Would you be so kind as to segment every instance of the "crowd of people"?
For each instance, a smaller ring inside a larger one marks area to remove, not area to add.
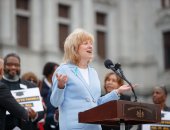
[[[0,79],[1,77],[0,84],[0,126],[1,130],[11,130],[15,129],[20,130],[58,130],[58,116],[55,112],[47,110],[49,109],[46,101],[48,93],[51,87],[51,82],[50,78],[58,65],[57,63],[49,62],[46,63],[43,69],[43,73],[44,77],[42,81],[37,77],[35,73],[31,72],[24,73],[21,77],[21,60],[18,54],[14,53],[8,53],[4,58],[0,58]],[[44,108],[44,111],[37,112],[30,107],[25,108],[18,103],[11,93],[12,90],[17,90],[33,88],[37,88],[38,87],[39,88],[42,99],[42,103]],[[41,120],[46,120],[44,121],[43,122],[43,127],[38,125]],[[46,89],[45,91],[43,90]]]
[[[21,75],[21,59],[19,55],[15,53],[11,53],[7,54],[4,58],[0,58],[0,126],[1,130],[11,130],[15,129],[20,130],[79,130],[117,130],[121,128],[118,126],[109,126],[92,124],[78,123],[78,113],[97,106],[103,104],[112,100],[126,100],[131,101],[131,97],[125,94],[126,92],[131,90],[131,86],[124,84],[123,80],[118,75],[113,72],[109,72],[105,77],[104,81],[104,85],[105,95],[101,95],[101,84],[96,71],[90,64],[93,58],[93,46],[94,38],[92,37],[94,36],[82,29],[75,29],[66,39],[64,45],[64,54],[63,61],[60,65],[55,62],[47,62],[42,69],[43,80],[40,80],[34,72],[28,72]],[[37,88],[38,86],[42,98],[42,102],[44,111],[36,111],[30,107],[26,109],[17,102],[10,91],[17,90],[33,88]],[[170,111],[170,107],[166,106],[166,101],[168,93],[165,86],[157,86],[153,88],[152,99],[154,104],[160,104],[162,111]],[[133,126],[127,125],[125,130],[128,130]],[[42,126],[38,124],[43,121]],[[9,112],[7,115],[7,111]]]

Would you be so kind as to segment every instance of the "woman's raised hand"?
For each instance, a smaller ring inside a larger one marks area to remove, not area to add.
[[[67,84],[68,79],[67,75],[63,74],[56,74],[56,77],[58,81],[58,88],[63,89],[64,89],[66,82]]]
[[[117,90],[117,91],[119,94],[123,93],[132,89],[130,85],[124,85],[120,86]],[[138,85],[132,85],[133,88],[137,86]]]

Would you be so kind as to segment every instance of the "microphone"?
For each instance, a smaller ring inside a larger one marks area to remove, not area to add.
[[[105,60],[104,64],[107,69],[115,68],[113,69],[117,70],[120,69],[121,65],[120,63],[113,64],[111,60],[107,59],[108,60]]]
[[[135,102],[137,102],[137,97],[132,85],[126,78],[123,73],[122,69],[121,68],[121,64],[119,63],[113,64],[111,60],[108,59],[104,61],[104,64],[107,69],[110,69],[114,71],[117,75],[128,83],[131,88],[135,98]]]
[[[106,60],[105,60],[104,64],[107,69],[113,69],[111,68],[116,69],[114,68],[115,66],[112,62],[112,61],[108,59]]]
[[[121,64],[119,63],[113,64],[111,60],[107,59],[108,60],[105,60],[104,64],[107,69],[111,69],[112,70],[121,77],[122,77],[121,73],[119,72],[122,71],[121,68]]]
[[[114,67],[115,67],[116,70],[121,69],[121,64],[120,63],[116,63]]]

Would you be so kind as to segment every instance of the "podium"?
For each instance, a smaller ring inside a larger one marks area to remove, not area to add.
[[[161,122],[161,110],[159,105],[153,104],[144,103],[127,101],[122,100],[119,100],[115,101],[111,101],[98,106],[90,109],[83,112],[79,112],[79,123],[101,124],[106,125],[121,125],[120,128],[124,129],[125,125],[128,124],[132,125],[143,124],[156,123]]]

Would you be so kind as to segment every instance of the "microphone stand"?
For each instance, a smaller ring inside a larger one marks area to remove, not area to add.
[[[120,66],[116,68],[114,67],[110,67],[117,75],[128,83],[131,88],[135,98],[134,102],[137,102],[137,98],[136,94],[132,85],[127,79],[124,75],[122,70]]]
[[[133,87],[131,83],[131,82],[128,81],[126,77],[125,77],[121,68],[119,68],[119,71],[122,77],[129,85],[129,87],[130,85],[135,98],[134,102],[137,102],[137,97]]]

